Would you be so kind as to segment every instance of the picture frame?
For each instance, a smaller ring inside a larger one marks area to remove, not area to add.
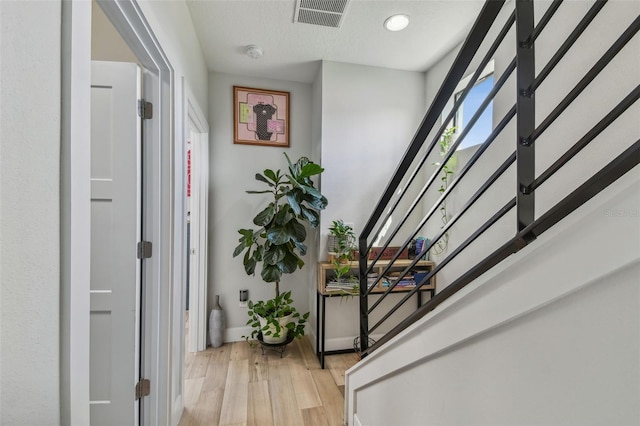
[[[290,147],[289,119],[290,115],[289,101],[290,92],[233,86],[234,130],[234,144],[282,147]]]

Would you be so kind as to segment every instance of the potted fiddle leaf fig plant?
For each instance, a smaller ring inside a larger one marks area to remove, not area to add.
[[[290,274],[303,267],[304,263],[301,257],[306,254],[307,248],[304,243],[307,236],[306,224],[315,229],[320,223],[319,212],[327,206],[327,200],[315,186],[311,178],[321,174],[324,169],[303,156],[293,164],[285,152],[289,171],[267,169],[255,175],[256,180],[265,184],[268,188],[257,191],[245,191],[250,194],[272,194],[268,203],[254,218],[252,223],[259,228],[245,228],[237,230],[241,236],[233,254],[234,258],[244,252],[243,261],[245,272],[249,275],[255,275],[256,268],[260,267],[260,275],[263,281],[274,285],[274,298],[265,301],[249,302],[249,318],[248,323],[253,329],[250,337],[262,339],[264,343],[277,344],[284,342],[289,337],[300,337],[304,335],[304,327],[310,313],[299,314],[293,305],[290,291],[280,293],[280,281],[283,274]]]

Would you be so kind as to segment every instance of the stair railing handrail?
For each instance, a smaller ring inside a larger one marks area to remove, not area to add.
[[[563,2],[554,0],[535,27],[533,0],[516,0],[514,10],[494,40],[468,84],[457,99],[414,169],[408,174],[409,170],[441,115],[446,105],[497,18],[505,1],[488,1],[484,5],[438,92],[364,228],[359,239],[360,306],[360,347],[363,357],[385,343],[402,330],[428,313],[456,292],[510,255],[522,249],[541,234],[640,162],[640,139],[633,144],[575,190],[536,219],[534,214],[535,190],[582,150],[640,98],[639,84],[562,155],[536,178],[535,173],[535,141],[567,108],[640,30],[640,16],[636,18],[539,125],[535,125],[535,92],[602,9],[607,0],[597,1],[587,12],[536,77],[535,70],[535,42]],[[455,215],[451,217],[403,270],[376,302],[369,308],[367,299],[371,292],[367,276],[382,256],[382,252],[368,259],[374,238],[369,245],[368,240],[375,225],[380,222],[376,238],[398,206],[455,114],[514,21],[516,25],[516,57],[503,73],[462,132],[410,204],[408,211],[391,232],[383,249],[396,237],[445,165],[483,111],[515,69],[517,91],[515,104],[503,117],[447,188],[443,189],[437,200],[388,262],[373,284],[379,283],[413,239],[505,127],[516,116],[517,141],[515,150],[472,195]],[[516,196],[507,202],[447,256],[430,270],[412,289],[404,293],[402,299],[370,328],[369,315],[450,229],[515,162],[517,186]],[[513,208],[516,214],[517,228],[515,235],[440,291],[370,347],[369,334],[380,326],[452,260]],[[391,203],[406,175],[408,179],[396,200]]]
[[[359,266],[360,288],[360,333],[361,351],[366,351],[368,344],[368,298],[365,294],[367,287],[367,260],[369,250],[367,240],[376,222],[380,217],[402,180],[404,176],[438,118],[479,48],[486,35],[496,19],[504,4],[504,0],[486,1],[477,19],[459,51],[453,65],[447,74],[445,81],[437,93],[434,101],[428,110],[419,128],[402,158],[367,224],[365,225],[359,238]]]

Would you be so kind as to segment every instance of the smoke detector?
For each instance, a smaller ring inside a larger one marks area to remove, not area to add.
[[[336,28],[340,28],[345,12],[350,0],[296,0],[296,5],[294,19],[294,23],[296,22]]]
[[[250,58],[256,59],[260,58],[263,54],[263,50],[260,46],[254,45],[247,45],[245,51],[247,55],[247,56],[252,57]]]

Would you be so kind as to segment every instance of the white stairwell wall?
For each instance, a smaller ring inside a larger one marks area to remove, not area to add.
[[[640,170],[638,166],[533,242],[447,300],[434,311],[348,371],[345,378],[346,417],[348,424],[377,425],[584,424],[623,425],[640,424],[640,263]]]
[[[639,165],[512,257],[493,268],[347,372],[345,376],[345,422],[351,425],[449,425],[588,424],[617,425],[640,424],[640,225],[640,169]],[[632,40],[536,145],[537,175],[542,172],[640,82],[639,34]],[[640,3],[612,0],[607,5],[537,94],[537,125],[640,12]],[[536,193],[536,218],[640,137],[640,102],[636,103]],[[565,2],[540,38],[541,46],[536,51],[538,72],[593,2]],[[438,275],[438,292],[465,269],[494,249],[491,241],[471,248],[454,267]],[[505,113],[514,102],[512,94],[501,94],[494,102],[494,119]],[[514,170],[495,190],[510,199],[515,193]],[[443,82],[436,74],[449,66],[441,64],[427,73],[427,98],[433,81]],[[496,56],[496,76],[513,56],[500,50]],[[500,147],[498,154],[484,161],[500,163],[509,154]],[[537,19],[550,2],[536,2]],[[508,217],[509,227],[515,234],[515,221]],[[477,207],[472,216],[488,213]],[[495,201],[492,212],[504,203]]]

